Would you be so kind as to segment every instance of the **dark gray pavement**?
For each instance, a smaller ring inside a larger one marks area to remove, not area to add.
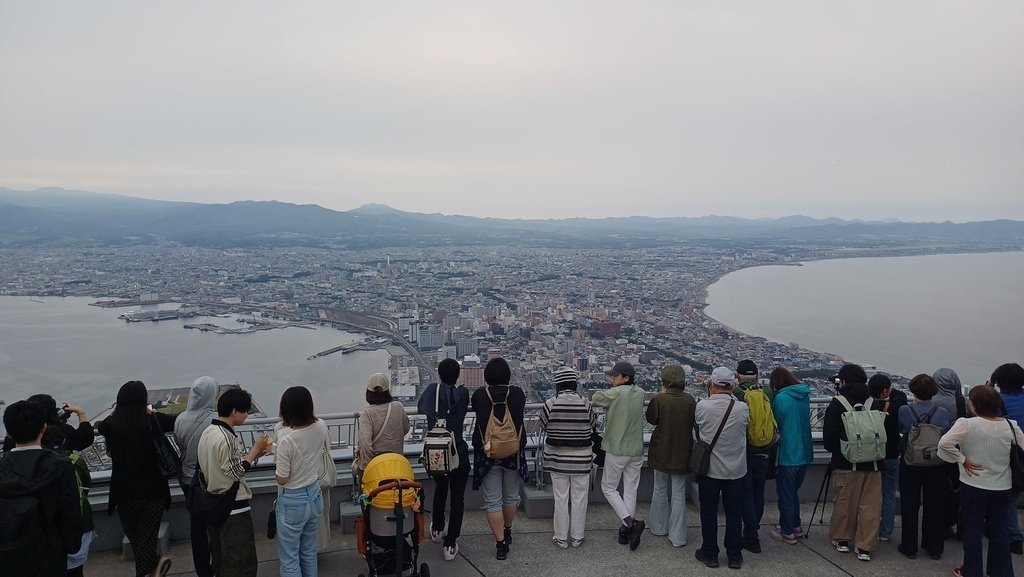
[[[484,515],[480,510],[468,511],[456,561],[446,562],[441,557],[440,545],[426,541],[422,546],[420,559],[430,565],[432,575],[459,577],[535,575],[539,576],[592,577],[610,575],[691,575],[754,574],[760,577],[841,577],[906,577],[951,575],[953,566],[960,562],[962,547],[959,541],[947,541],[943,559],[935,561],[925,557],[910,561],[897,552],[900,517],[896,518],[897,528],[893,541],[879,543],[870,562],[859,561],[851,554],[840,554],[833,549],[827,536],[827,526],[812,525],[809,538],[792,545],[773,541],[767,534],[777,518],[773,502],[768,504],[761,532],[763,552],[757,555],[744,552],[744,567],[735,572],[726,567],[723,552],[721,568],[709,569],[694,559],[694,552],[701,542],[698,514],[694,504],[689,507],[688,545],[676,549],[665,539],[646,533],[638,550],[632,551],[616,543],[617,520],[609,506],[595,503],[588,510],[586,541],[581,548],[558,549],[551,544],[551,519],[529,519],[522,515],[515,522],[512,550],[505,562],[495,560],[494,542],[488,531]],[[319,573],[323,576],[354,576],[365,572],[367,566],[357,552],[354,535],[342,535],[335,524],[331,548],[320,556]],[[134,574],[132,564],[123,560],[118,551],[93,553],[85,571],[87,577],[126,577]],[[258,534],[257,544],[260,561],[259,577],[271,577],[280,575],[275,543]],[[174,560],[170,575],[194,577],[189,544],[186,540],[172,543],[170,554]],[[1024,557],[1014,556],[1015,572],[1024,573]],[[647,516],[649,503],[640,503],[640,517]],[[803,513],[805,527],[809,525],[810,504]],[[719,539],[723,539],[724,525],[719,530]]]

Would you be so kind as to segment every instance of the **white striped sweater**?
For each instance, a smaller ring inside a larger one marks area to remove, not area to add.
[[[592,448],[591,435],[596,419],[589,402],[573,391],[562,391],[545,403],[541,416],[541,424],[547,434],[544,449],[544,470],[550,473],[573,474],[589,474],[592,466]]]

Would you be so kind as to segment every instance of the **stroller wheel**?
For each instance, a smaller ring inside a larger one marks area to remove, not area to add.
[[[429,566],[425,563],[420,564],[419,577],[430,577],[430,573]]]

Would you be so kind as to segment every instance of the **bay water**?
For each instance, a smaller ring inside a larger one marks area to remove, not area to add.
[[[765,266],[744,269],[727,275],[709,288],[706,314],[735,330],[783,343],[795,342],[805,349],[838,354],[848,361],[875,365],[881,370],[909,376],[943,367],[956,369],[965,385],[983,384],[998,365],[1009,362],[1024,363],[1024,252],[978,253],[899,257],[838,259],[802,263],[798,266]]]
[[[121,384],[129,380],[141,380],[150,388],[188,387],[198,376],[211,375],[222,384],[241,383],[270,417],[277,415],[281,392],[293,385],[309,387],[318,413],[357,411],[365,404],[365,384],[369,375],[376,372],[388,373],[389,354],[386,350],[336,353],[308,361],[309,355],[366,337],[329,327],[272,329],[248,334],[220,334],[183,329],[184,325],[209,322],[228,328],[248,327],[236,320],[239,315],[128,323],[117,318],[120,314],[137,308],[101,308],[88,305],[96,299],[73,297],[0,297],[0,400],[10,403],[36,393],[49,393],[59,401],[78,403],[92,416],[111,405]]]

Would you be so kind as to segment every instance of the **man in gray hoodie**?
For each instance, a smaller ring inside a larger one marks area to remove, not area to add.
[[[963,394],[963,389],[959,375],[951,368],[940,368],[934,372],[933,378],[938,386],[938,393],[931,399],[934,405],[945,409],[951,417],[951,423],[958,419],[971,416],[970,412]],[[945,533],[947,538],[956,535],[959,539],[963,529],[959,489],[959,467],[955,462],[945,466],[949,479],[950,489],[948,504],[946,508],[946,529]],[[957,529],[953,530],[954,525]]]
[[[215,405],[218,397],[219,385],[216,380],[208,376],[202,376],[195,380],[190,388],[187,409],[179,415],[175,422],[175,437],[179,447],[182,451],[182,464],[179,484],[187,499],[196,467],[199,440],[203,432],[216,416]],[[190,521],[190,536],[195,569],[198,577],[210,577],[214,575],[211,565],[211,556],[206,525],[192,517]]]

